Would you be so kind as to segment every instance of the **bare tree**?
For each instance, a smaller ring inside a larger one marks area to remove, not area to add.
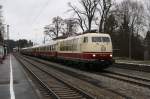
[[[61,17],[57,16],[58,17],[54,17],[52,23],[53,24],[47,25],[44,27],[44,31],[45,35],[49,35],[49,37],[54,38],[56,38],[63,33],[62,32],[63,29],[62,29],[64,25],[64,21]]]
[[[85,31],[84,26],[85,20],[81,14],[80,15],[80,10],[76,7],[71,5],[70,1],[68,4],[71,9],[72,10],[73,10],[75,14],[76,14],[78,18],[75,19],[77,20],[79,25],[83,32]]]
[[[66,31],[65,35],[69,36],[74,35],[78,34],[77,33],[78,22],[79,21],[74,18],[67,18],[69,19],[65,19],[66,27]]]
[[[55,29],[55,33],[56,37],[58,37],[60,32],[61,32],[61,28],[62,28],[64,24],[64,20],[60,17],[58,16],[53,18],[53,22],[51,23],[53,23],[55,28],[53,28]],[[52,29],[52,30],[53,30],[53,29]]]
[[[81,28],[84,33],[86,27],[86,30],[91,31],[92,26],[92,22],[96,12],[97,6],[99,2],[99,0],[80,0],[80,5],[81,3],[82,8],[80,8],[80,9],[75,6],[72,6],[70,2],[69,5],[74,12],[75,13],[76,13],[78,17],[78,21]]]
[[[119,4],[117,11],[121,12],[120,13],[119,17],[121,18],[119,19],[123,21],[124,20],[128,21],[128,26],[130,27],[130,31],[132,35],[135,31],[137,34],[142,27],[142,26],[146,25],[143,23],[145,22],[144,19],[144,8],[142,4],[137,1],[125,0],[122,2],[120,3],[122,4]]]
[[[116,20],[117,19],[119,27],[118,31],[119,33],[117,39],[119,43],[118,42],[118,47],[120,50],[121,56],[125,56],[131,58],[131,57],[135,57],[138,55],[135,53],[142,53],[139,55],[142,55],[143,48],[141,42],[139,34],[139,31],[142,31],[143,34],[143,32],[142,30],[145,23],[144,18],[144,8],[141,2],[139,1],[128,0],[124,0],[116,6],[116,11],[114,11],[115,15]]]
[[[45,39],[47,34],[50,38],[54,39],[55,38],[56,39],[60,37],[61,36],[67,37],[70,36],[78,34],[76,33],[77,31],[78,23],[76,19],[75,18],[71,18],[63,19],[60,17],[54,17],[52,23],[52,24],[47,25],[44,27],[44,31],[45,37]]]
[[[149,0],[145,0],[146,8],[146,13],[148,25],[148,29],[150,32],[150,1]]]
[[[111,6],[112,8],[112,1],[110,0],[100,0],[99,3],[98,11],[100,15],[99,28],[99,32],[105,32],[105,24],[108,18],[108,17],[110,10]]]

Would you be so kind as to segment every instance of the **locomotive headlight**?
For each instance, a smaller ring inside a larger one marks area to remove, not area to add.
[[[93,57],[96,57],[95,53],[94,55],[93,53]]]
[[[111,57],[114,55],[110,54],[110,58]]]

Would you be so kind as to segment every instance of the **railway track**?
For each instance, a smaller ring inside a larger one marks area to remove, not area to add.
[[[146,79],[138,77],[132,76],[126,74],[118,73],[110,71],[104,70],[104,73],[96,73],[96,74],[111,78],[122,81],[132,84],[147,88],[149,88],[150,90],[150,79]]]
[[[75,87],[74,86],[67,83],[61,79],[51,74],[50,73],[43,70],[34,64],[28,61],[22,57],[18,56],[17,57],[19,60],[32,75],[34,75],[34,76],[44,88],[48,91],[49,95],[52,99],[95,99],[95,97],[89,94],[82,90]]]
[[[76,72],[71,71],[64,69],[58,67],[57,69],[57,66],[53,66],[51,64],[51,67],[53,67],[53,68],[58,70],[62,72],[68,74],[66,75],[71,75],[71,76],[79,79],[87,82],[97,87],[98,88],[103,89],[110,92],[111,93],[113,93],[124,98],[125,99],[132,99],[130,97],[116,91],[102,86],[99,84],[101,81],[95,79],[81,74],[79,74]],[[27,58],[31,58],[29,59],[42,63],[40,64],[50,65],[43,62],[37,60],[33,58],[27,56]]]
[[[103,73],[99,73],[95,72],[93,73],[95,74],[109,78],[125,82],[133,85],[137,85],[142,87],[149,88],[150,90],[150,86],[149,84],[150,80],[148,79],[146,79],[138,77],[130,76],[126,74],[123,74],[110,71],[104,71]],[[99,83],[100,81],[96,79],[80,74],[78,74],[78,73],[67,70],[62,69],[55,67],[56,69],[62,72],[66,72],[65,73],[74,77],[78,77],[80,79],[90,83],[102,89],[104,89],[113,93],[120,95],[120,96],[125,98],[126,99],[132,99],[131,97],[127,95],[122,93],[121,91],[121,93],[114,90],[110,89],[106,87],[106,88],[100,85]],[[36,61],[42,63],[40,64],[50,65],[44,62],[39,61],[35,59],[34,58],[31,60],[36,60]],[[30,58],[29,56],[28,58]]]
[[[136,85],[143,87],[148,88],[150,89],[150,79],[146,79],[138,77],[132,76],[126,74],[118,73],[112,71],[106,70],[104,70],[103,73],[99,73],[95,72],[93,73],[95,74],[107,77],[121,81],[123,81],[131,84]],[[66,71],[65,69],[65,71],[61,69],[57,68],[58,69],[63,72],[69,73],[68,74],[73,76],[80,77],[80,76],[83,78],[81,79],[86,78],[87,78],[87,77],[83,75],[74,75],[77,73],[73,73],[69,71]],[[94,82],[98,82],[99,81],[93,80]],[[46,63],[40,62],[44,64]],[[89,78],[92,79],[94,78]]]

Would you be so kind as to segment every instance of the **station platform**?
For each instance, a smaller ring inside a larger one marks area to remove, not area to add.
[[[21,65],[16,59],[13,55],[9,54],[3,62],[3,64],[0,64],[0,99],[39,99],[39,98],[34,88],[33,87],[33,86],[29,80],[29,79],[25,73],[25,72]]]
[[[115,61],[115,63],[127,64],[134,65],[146,66],[150,66],[150,60],[148,61],[149,60],[145,61],[140,61],[129,59],[122,59],[116,58]]]

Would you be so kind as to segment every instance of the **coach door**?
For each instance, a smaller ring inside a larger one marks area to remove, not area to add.
[[[83,36],[83,40],[81,44],[81,51],[83,52],[87,52],[88,50],[88,48],[89,38],[85,36],[84,38]]]

